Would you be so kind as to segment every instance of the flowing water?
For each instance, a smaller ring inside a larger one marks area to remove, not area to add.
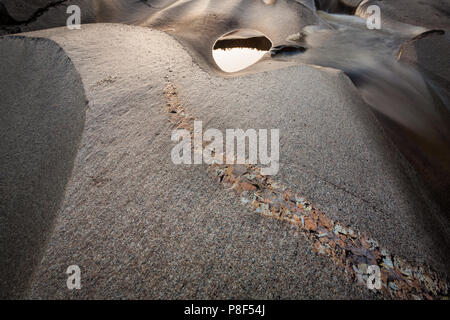
[[[396,28],[385,27],[379,30],[369,30],[366,25],[366,20],[356,16],[319,12],[318,14],[328,27],[308,26],[293,39],[296,43],[305,46],[306,52],[288,58],[303,63],[311,64],[343,70],[357,87],[366,103],[372,107],[383,125],[400,150],[415,168],[445,206],[449,205],[446,194],[450,185],[450,142],[449,105],[441,88],[413,67],[397,60],[400,46],[421,30],[412,26],[400,25]],[[282,55],[278,59],[286,59]]]
[[[311,64],[339,69],[346,73],[358,89],[366,103],[371,106],[386,130],[401,151],[446,206],[450,209],[450,199],[447,195],[450,185],[450,124],[448,91],[443,91],[437,82],[413,67],[398,60],[399,50],[404,43],[425,32],[424,28],[383,20],[381,30],[369,30],[366,25],[364,7],[359,0],[269,0],[255,1],[231,0],[223,1],[201,0],[150,0],[146,1],[110,0],[93,1],[81,0],[84,23],[107,22],[119,22],[162,30],[170,33],[186,47],[200,63],[215,70],[217,65],[225,71],[230,72],[241,70],[257,61],[271,47],[245,46],[215,47],[216,40],[231,30],[251,28],[270,38],[274,46],[271,50],[271,58],[294,63]],[[0,7],[0,20],[9,25],[2,32],[16,32],[65,25],[67,17],[64,6],[57,6],[37,11],[28,18],[16,17],[23,10],[18,3],[11,0],[10,5]]]

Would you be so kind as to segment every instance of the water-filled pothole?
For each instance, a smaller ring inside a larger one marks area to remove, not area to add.
[[[260,32],[252,30],[243,30],[241,29],[228,33],[217,40],[213,48],[212,54],[215,61],[219,68],[226,72],[230,73],[240,71],[256,63],[271,49],[272,45],[271,41]]]

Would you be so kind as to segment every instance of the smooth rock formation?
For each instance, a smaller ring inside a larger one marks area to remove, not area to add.
[[[445,56],[449,35],[429,29],[448,29],[446,1],[414,2],[410,8],[428,8],[426,17],[420,19],[403,9],[407,1],[237,1],[124,1],[40,1],[28,6],[26,1],[5,1],[0,8],[0,29],[3,34],[39,30],[18,35],[0,37],[1,172],[0,177],[0,297],[5,298],[107,298],[276,299],[319,298],[372,299],[389,297],[357,283],[338,265],[315,250],[305,236],[290,224],[256,214],[229,188],[218,182],[205,165],[175,165],[171,159],[173,125],[168,110],[167,88],[173,88],[177,103],[194,119],[203,121],[204,128],[280,129],[280,172],[272,179],[310,200],[328,219],[369,236],[390,253],[417,266],[424,264],[437,271],[445,282],[450,268],[450,223],[445,196],[448,180],[448,80]],[[221,71],[215,63],[211,52],[217,40],[225,34],[230,42],[250,41],[235,30],[254,30],[270,39],[272,51],[252,67],[232,75]],[[386,29],[367,31],[363,7],[373,3],[381,6]],[[50,28],[65,25],[69,4],[81,5],[82,29]],[[66,270],[69,265],[79,265],[82,271],[82,290],[68,291]],[[307,219],[305,228],[317,231],[318,223]]]

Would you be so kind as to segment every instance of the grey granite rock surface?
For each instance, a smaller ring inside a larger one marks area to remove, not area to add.
[[[222,130],[228,128],[281,128],[281,171],[275,178],[310,199],[333,219],[370,234],[393,253],[413,262],[427,262],[443,273],[448,269],[444,231],[427,222],[427,212],[435,209],[408,166],[388,140],[367,106],[346,76],[337,70],[302,65],[226,78],[200,67],[184,48],[169,35],[146,28],[107,24],[84,25],[81,30],[53,29],[27,34],[28,39],[0,38],[0,48],[40,42],[59,45],[71,60],[80,76],[89,102],[79,147],[61,205],[55,215],[54,228],[44,234],[47,245],[40,246],[42,261],[29,276],[30,288],[10,291],[6,295],[36,298],[214,298],[378,298],[363,286],[354,283],[329,260],[317,255],[302,235],[292,226],[256,215],[241,204],[232,191],[224,189],[202,166],[176,166],[171,161],[171,129],[165,109],[164,87],[168,80],[178,88],[180,100],[195,119],[202,120],[205,126]],[[66,267],[76,264],[82,269],[82,290],[71,291],[66,288]],[[46,167],[36,167],[46,173]]]

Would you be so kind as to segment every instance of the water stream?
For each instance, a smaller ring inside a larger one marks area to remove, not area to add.
[[[344,14],[331,14],[319,11],[318,14],[328,27],[307,26],[297,35],[291,36],[291,41],[306,48],[305,52],[289,57],[281,55],[273,57],[277,59],[292,59],[299,62],[343,70],[357,87],[366,103],[372,107],[384,127],[400,150],[415,168],[440,200],[441,204],[450,205],[446,195],[450,182],[450,126],[449,105],[439,85],[410,65],[398,61],[399,48],[421,30],[415,26],[400,25],[396,28],[385,27],[379,30],[369,30],[366,25],[366,20],[356,16]]]

